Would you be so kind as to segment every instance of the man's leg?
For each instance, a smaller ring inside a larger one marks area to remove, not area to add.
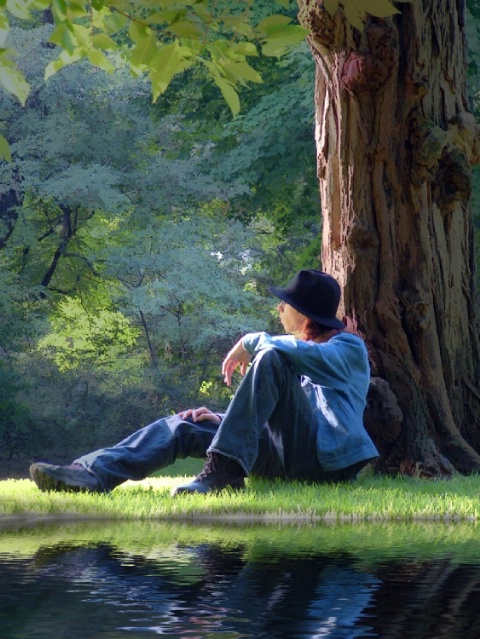
[[[266,476],[271,475],[281,464],[285,478],[308,478],[322,472],[316,453],[316,443],[318,424],[309,402],[296,375],[291,368],[286,358],[273,349],[266,349],[257,354],[249,370],[230,405],[209,449],[235,459],[245,470],[248,475],[252,472]]]
[[[227,486],[237,487],[239,477],[252,473],[264,476],[316,480],[327,478],[318,461],[316,450],[317,423],[307,398],[297,378],[285,358],[273,349],[267,349],[258,353],[236,393],[208,450],[209,462],[194,482],[177,488],[174,494],[186,492],[207,492]],[[209,466],[211,458],[215,463]],[[230,474],[232,482],[227,481]]]
[[[203,459],[219,425],[207,420],[195,423],[181,419],[177,414],[159,420],[137,431],[113,447],[100,449],[76,459],[71,466],[56,466],[38,463],[31,466],[31,476],[42,490],[60,490],[102,492],[107,492],[127,480],[139,480],[148,476],[154,471],[170,465],[178,458],[195,457]]]

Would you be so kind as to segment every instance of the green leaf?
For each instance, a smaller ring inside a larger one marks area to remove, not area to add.
[[[32,4],[31,2],[32,9],[34,8],[43,11],[48,9],[51,5],[51,0],[33,0]]]
[[[105,33],[98,33],[93,36],[93,46],[98,49],[107,50],[114,50],[118,48],[117,43]]]
[[[9,23],[7,18],[4,14],[0,14],[0,47],[3,47],[6,41],[9,31]]]
[[[44,77],[45,82],[53,75],[67,64],[59,57],[48,64],[45,70]]]
[[[154,102],[167,88],[174,76],[188,68],[193,63],[193,59],[190,59],[185,55],[189,50],[185,47],[180,48],[177,42],[162,47],[157,54],[152,62],[150,74]]]
[[[69,19],[81,18],[87,16],[89,12],[87,10],[85,1],[79,0],[69,0],[67,7],[67,14]]]
[[[344,2],[344,10],[347,21],[354,27],[358,29],[359,31],[363,31],[364,27],[365,12],[359,9],[357,5],[355,4],[357,0],[350,0],[350,2]]]
[[[7,0],[6,7],[7,11],[16,17],[25,20],[31,19],[31,15],[26,2],[23,0]]]
[[[198,2],[193,5],[192,9],[201,19],[205,24],[208,24],[212,17],[210,11],[208,10],[207,3],[202,2]]]
[[[236,30],[240,34],[248,38],[253,39],[256,37],[255,31],[252,27],[248,22],[242,21],[237,25]]]
[[[347,21],[358,30],[363,31],[364,27],[364,21],[367,13],[376,17],[386,18],[401,12],[392,4],[391,0],[343,0],[342,3]]]
[[[8,162],[10,162],[12,159],[10,148],[7,140],[1,135],[0,136],[0,158]]]
[[[167,30],[172,33],[178,37],[197,39],[205,37],[205,32],[204,28],[200,25],[196,23],[186,20],[176,22],[170,25]]]
[[[232,44],[233,49],[238,53],[246,56],[257,57],[259,54],[256,46],[251,42],[241,42],[236,44]]]
[[[214,75],[213,78],[215,82],[219,88],[224,98],[231,110],[233,115],[235,116],[239,113],[240,109],[240,102],[238,94],[234,87],[226,80],[218,75]]]
[[[65,0],[53,0],[52,5],[52,10],[55,17],[60,21],[66,20],[67,16],[67,5]]]
[[[148,27],[144,25],[137,22],[131,21],[129,28],[129,36],[134,43],[140,44],[146,39],[147,39],[152,32]]]
[[[168,24],[172,24],[177,21],[184,19],[186,14],[186,10],[173,9],[173,10],[164,11],[152,14],[147,18],[149,23],[163,24],[164,23]]]
[[[44,78],[46,82],[52,75],[53,75],[59,71],[59,70],[68,65],[76,62],[82,58],[84,53],[81,49],[76,49],[74,53],[70,54],[66,51],[62,51],[58,58],[48,64],[45,70]]]
[[[52,43],[57,45],[71,54],[75,49],[77,45],[77,41],[72,30],[69,22],[62,22],[55,28],[50,37],[48,41]]]
[[[164,12],[155,12],[157,13],[153,13],[148,16],[148,21],[149,25],[159,25],[168,23],[169,21],[166,16]]]
[[[238,82],[245,84],[245,81],[250,82],[259,83],[263,82],[261,75],[252,67],[247,62],[229,62],[223,66],[234,84]]]
[[[78,46],[83,47],[87,47],[87,48],[92,46],[92,28],[90,27],[88,28],[78,24],[73,24],[72,29],[74,36],[77,40]]]
[[[391,16],[395,14],[399,14],[400,12],[391,2],[390,0],[364,0],[362,8],[368,13],[374,16],[383,18]]]
[[[327,12],[331,15],[334,15],[338,9],[339,5],[339,0],[323,0],[323,6]]]
[[[308,30],[298,25],[289,25],[266,38],[263,39],[262,46],[262,51],[264,55],[269,56],[281,57],[283,55],[292,47],[296,46],[305,39],[309,32]]]
[[[10,61],[0,59],[0,82],[6,90],[14,95],[18,98],[22,105],[24,106],[30,90],[30,86],[18,69],[12,67]]]
[[[119,31],[125,27],[128,22],[128,18],[125,16],[114,11],[105,15],[104,21],[107,28],[110,33],[115,33]]]
[[[257,26],[257,30],[262,31],[268,34],[269,32],[274,31],[280,27],[284,27],[292,22],[291,18],[282,15],[276,14],[268,17],[259,22]]]
[[[130,58],[130,62],[133,67],[142,68],[149,67],[158,52],[157,40],[153,32],[149,29],[145,31],[145,36],[141,39],[136,39],[137,45],[132,51]]]
[[[97,49],[88,49],[87,57],[91,64],[109,73],[113,73],[115,69],[114,65],[110,62],[103,52]]]

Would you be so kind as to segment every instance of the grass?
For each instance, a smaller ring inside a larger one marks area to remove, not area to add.
[[[76,519],[91,518],[133,521],[260,522],[284,522],[308,523],[423,521],[464,522],[478,522],[480,518],[480,476],[458,477],[448,480],[427,480],[411,478],[376,477],[365,474],[352,484],[308,485],[294,482],[268,481],[253,478],[248,480],[246,490],[237,492],[224,492],[217,495],[183,495],[173,499],[169,496],[171,488],[185,480],[185,475],[195,475],[199,463],[186,460],[171,467],[168,475],[157,476],[141,482],[128,482],[106,495],[70,493],[41,493],[29,479],[0,481],[0,523],[14,519],[72,518]]]

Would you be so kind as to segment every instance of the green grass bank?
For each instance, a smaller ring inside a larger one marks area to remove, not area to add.
[[[458,477],[448,480],[429,480],[410,478],[377,477],[366,474],[352,484],[312,485],[290,482],[249,479],[245,491],[225,492],[213,496],[183,495],[173,499],[170,495],[171,488],[184,481],[185,476],[158,476],[139,482],[128,482],[106,495],[71,493],[43,493],[28,479],[0,481],[0,523],[14,519],[30,519],[41,520],[51,518],[133,520],[261,522],[368,522],[413,521],[480,522],[480,476]]]

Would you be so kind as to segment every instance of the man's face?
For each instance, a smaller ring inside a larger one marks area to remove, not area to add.
[[[282,300],[276,307],[279,313],[279,318],[283,326],[286,333],[293,334],[298,333],[307,318],[287,303]]]

